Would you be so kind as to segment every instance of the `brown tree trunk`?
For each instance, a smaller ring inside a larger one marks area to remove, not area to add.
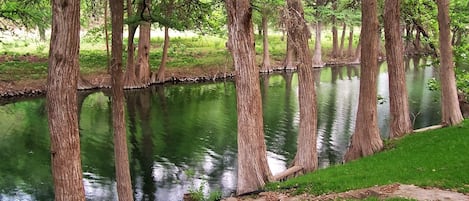
[[[105,0],[104,3],[104,24],[105,38],[106,42],[105,43],[106,47],[106,51],[107,59],[106,58],[108,71],[109,74],[111,70],[110,67],[110,58],[109,41],[108,24],[108,0]]]
[[[262,14],[262,21],[263,39],[263,59],[261,67],[261,72],[267,73],[272,72],[272,70],[270,62],[268,38],[268,23],[267,14],[263,13],[265,14]]]
[[[362,45],[361,54],[365,56],[362,59],[361,67],[360,90],[355,129],[354,133],[351,138],[351,143],[344,158],[345,162],[357,159],[361,157],[370,155],[382,149],[383,145],[380,135],[377,120],[377,90],[378,60],[378,35],[377,0],[362,0]]]
[[[353,30],[353,26],[351,26],[350,29],[349,33],[348,46],[347,56],[349,57],[353,57],[354,56],[353,51],[353,35],[354,37],[353,33],[354,34]]]
[[[400,0],[386,0],[384,8],[384,18],[385,40],[386,55],[388,64],[389,80],[390,106],[391,119],[390,132],[390,139],[402,136],[407,133],[411,133],[413,129],[410,117],[409,110],[408,97],[406,83],[403,49],[403,45],[401,37],[401,32],[395,30],[400,30]]]
[[[363,31],[360,31],[359,39],[358,42],[357,46],[355,50],[355,55],[353,61],[350,63],[359,64],[361,61],[362,40],[363,36],[362,38]]]
[[[148,85],[150,81],[150,69],[149,62],[150,40],[150,28],[151,26],[149,22],[142,22],[140,26],[139,39],[138,48],[137,59],[136,74],[137,80],[141,82],[144,86]]]
[[[322,67],[324,66],[324,62],[322,60],[321,40],[321,38],[322,25],[320,21],[319,20],[316,24],[315,35],[315,47],[313,56],[312,61],[312,66],[315,67]]]
[[[415,49],[415,54],[420,54],[421,52],[421,47],[420,32],[419,30],[416,30],[414,45],[415,47],[414,51]]]
[[[228,19],[228,27],[229,33],[228,48],[232,54],[235,68],[236,78],[237,109],[238,119],[238,169],[237,192],[239,194],[255,191],[264,186],[266,182],[272,180],[272,176],[267,161],[266,147],[264,137],[262,110],[260,89],[259,74],[255,64],[255,57],[253,27],[252,22],[252,10],[249,0],[225,0]]]
[[[339,55],[339,49],[338,38],[337,21],[335,16],[333,16],[332,19],[332,42],[333,47],[331,57],[333,58],[337,58]],[[332,7],[333,12],[336,12],[337,8],[337,1],[335,0],[333,0]]]
[[[164,83],[165,81],[165,70],[168,56],[168,52],[170,40],[169,35],[169,29],[166,25],[164,28],[164,40],[162,57],[161,62],[157,75],[156,83]]]
[[[296,67],[293,62],[294,60],[294,48],[292,46],[291,37],[290,37],[287,32],[287,50],[286,57],[284,62],[285,70],[295,70],[296,68]]]
[[[383,58],[385,55],[386,54],[382,51],[382,47],[381,42],[382,44],[381,37],[381,33],[382,33],[381,29],[379,29],[377,34],[378,34],[377,40],[378,46],[377,45],[378,51],[378,60],[383,60]]]
[[[116,170],[117,187],[118,197],[120,201],[128,201],[133,200],[132,188],[130,175],[128,153],[127,149],[125,120],[124,107],[123,75],[122,69],[123,25],[123,10],[124,4],[123,0],[116,0],[111,3],[112,27],[112,57],[111,64],[112,86],[112,109],[114,137],[115,166]]]
[[[440,70],[441,92],[441,97],[442,125],[455,125],[461,123],[463,119],[459,105],[456,86],[455,74],[454,69],[452,48],[450,39],[451,37],[450,29],[449,6],[450,0],[437,0],[438,12],[439,36],[441,58],[440,61]]]
[[[138,50],[137,59],[137,78],[144,86],[148,86],[150,83],[150,74],[151,76],[149,61],[150,45],[150,41],[151,23],[145,19],[142,20],[145,20],[140,23]],[[143,12],[142,16],[149,16],[150,0],[143,0],[141,4],[144,4],[142,12]]]
[[[137,24],[129,24],[128,27],[129,31],[128,32],[127,53],[127,66],[124,78],[124,87],[127,88],[138,88],[142,87],[141,81],[137,80],[136,74],[136,70],[134,61],[135,57],[135,50],[134,39],[136,31],[136,30],[138,26]],[[134,14],[133,13],[132,0],[127,0],[127,16],[130,17]]]
[[[339,51],[339,56],[342,57],[344,56],[344,45],[345,41],[346,29],[346,25],[347,24],[343,23],[343,27],[341,37],[341,39]]]
[[[299,98],[300,112],[300,118],[298,140],[298,146],[297,153],[295,157],[294,166],[300,166],[303,168],[302,172],[304,173],[316,170],[318,165],[317,150],[317,118],[315,90],[315,85],[313,76],[312,61],[309,48],[308,40],[310,37],[310,33],[304,19],[304,11],[300,0],[287,0],[287,4],[289,11],[288,32],[292,39],[293,46],[298,54],[299,65],[298,66]]]
[[[52,29],[49,56],[49,63],[47,85],[47,106],[51,147],[52,174],[54,182],[55,201],[85,201],[84,187],[82,179],[82,171],[80,155],[80,146],[79,131],[77,109],[77,90],[79,70],[80,14],[80,0],[52,0]]]

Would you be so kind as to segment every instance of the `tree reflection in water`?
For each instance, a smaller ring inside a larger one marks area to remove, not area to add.
[[[205,193],[219,189],[225,194],[229,194],[236,189],[236,108],[234,86],[232,82],[218,83],[153,86],[149,89],[126,91],[126,121],[132,182],[136,200],[181,200],[184,193],[203,186]],[[0,127],[10,129],[0,130],[0,195],[2,200],[48,200],[53,198],[48,146],[49,142],[43,98],[33,100],[23,101],[0,106]],[[318,144],[320,168],[341,162],[354,126],[358,98],[359,66],[345,66],[330,68],[316,69],[314,74],[318,90]],[[80,131],[85,188],[87,200],[116,200],[115,180],[109,98],[107,93],[95,92],[82,95],[80,119]],[[293,73],[265,75],[262,82],[262,91],[265,135],[270,165],[273,172],[284,170],[296,154],[296,140],[298,125],[298,102],[297,75]],[[436,75],[432,68],[422,68],[412,61],[406,63],[410,110],[416,117],[414,127],[419,128],[439,122],[439,93],[427,90],[426,81]],[[384,104],[378,106],[382,136],[386,136],[387,127],[386,121],[389,117],[388,107]],[[387,87],[386,65],[384,63],[381,67],[379,90]],[[380,94],[384,99],[388,98],[387,90],[381,90]]]

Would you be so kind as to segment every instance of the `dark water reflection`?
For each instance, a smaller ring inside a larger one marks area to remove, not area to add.
[[[126,91],[126,99],[127,131],[131,173],[136,200],[182,200],[183,193],[202,187],[205,192],[221,189],[227,195],[236,188],[236,95],[233,83],[222,83],[158,86],[144,90]],[[52,200],[54,195],[50,168],[49,140],[44,98],[35,100],[18,102],[0,106],[0,200]],[[318,97],[318,146],[321,168],[340,162],[353,132],[358,101],[359,71],[358,67],[342,67],[326,68],[315,71]],[[110,104],[108,96],[105,92],[83,92],[80,97],[81,110],[80,117],[80,129],[83,167],[86,195],[88,200],[117,200],[113,154],[113,140]],[[296,153],[296,136],[299,120],[297,74],[287,73],[283,74],[261,76],[261,81],[266,139],[270,167],[274,173],[284,170]],[[415,129],[439,123],[439,93],[428,91],[426,84],[428,79],[437,75],[433,68],[416,68],[420,63],[411,61],[407,67],[407,78],[411,112],[415,117]],[[384,99],[378,104],[379,123],[383,138],[387,137],[389,116],[389,100],[387,70],[386,64],[381,64],[377,94]]]

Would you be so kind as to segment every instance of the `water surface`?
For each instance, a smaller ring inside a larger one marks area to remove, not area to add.
[[[126,91],[126,121],[131,173],[136,200],[182,200],[182,195],[192,189],[201,189],[205,192],[220,190],[227,196],[236,189],[236,146],[236,96],[233,82],[214,83],[154,86],[149,89]],[[15,102],[0,107],[0,200],[53,200],[53,186],[50,167],[49,140],[44,97],[31,100]],[[347,66],[315,70],[318,99],[318,144],[320,168],[341,162],[354,129],[358,97],[359,81],[359,68],[355,66]],[[117,200],[114,167],[113,139],[109,93],[105,91],[96,92],[80,92],[80,131],[85,188],[87,200]],[[299,119],[297,74],[292,73],[270,75],[261,75],[261,83],[266,141],[270,167],[274,174],[284,170],[295,155]],[[438,75],[434,68],[423,68],[411,60],[407,67],[407,78],[410,107],[415,129],[435,124],[440,121],[439,93],[430,91],[426,87],[427,80]],[[388,76],[386,64],[381,64],[378,82],[378,95],[383,98],[378,105],[380,131],[384,139],[388,136],[389,108]]]

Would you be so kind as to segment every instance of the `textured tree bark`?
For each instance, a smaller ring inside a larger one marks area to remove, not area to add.
[[[457,93],[455,76],[453,58],[452,48],[451,43],[450,20],[449,15],[449,0],[437,0],[438,12],[439,36],[441,58],[440,63],[441,98],[442,124],[445,125],[455,125],[461,123],[463,119],[459,105]]]
[[[111,3],[112,27],[112,46],[111,53],[112,57],[111,64],[112,88],[112,114],[113,118],[112,120],[114,135],[114,142],[115,162],[118,197],[120,201],[128,201],[133,200],[133,195],[130,174],[126,134],[124,107],[123,74],[122,69],[123,25],[123,9],[124,5],[123,0],[115,0]]]
[[[384,8],[384,19],[385,41],[386,55],[388,66],[389,83],[390,103],[391,122],[389,138],[396,138],[412,132],[413,128],[410,118],[405,73],[403,44],[401,37],[401,32],[395,30],[400,30],[400,0],[386,0]]]
[[[142,19],[145,20],[140,23],[139,38],[137,58],[137,64],[136,75],[138,80],[142,83],[142,87],[148,86],[150,83],[150,75],[151,75],[149,62],[150,44],[150,35],[151,23],[146,19]],[[143,0],[142,2],[143,6],[144,4],[142,12],[143,12],[142,16],[150,16],[149,10],[150,6],[150,0]]]
[[[322,60],[321,40],[321,38],[322,25],[320,21],[319,20],[316,24],[315,35],[315,47],[313,56],[312,61],[312,66],[315,67],[322,67],[324,66],[324,62]]]
[[[353,35],[354,37],[353,33],[354,34],[353,30],[353,26],[350,27],[348,42],[348,46],[347,55],[348,57],[352,57],[354,56],[353,51]]]
[[[299,63],[298,68],[299,95],[300,117],[297,151],[294,162],[294,166],[299,166],[303,168],[302,173],[310,172],[316,170],[318,165],[317,152],[317,120],[316,101],[315,84],[313,76],[312,61],[309,48],[308,40],[310,37],[310,33],[304,19],[304,11],[300,0],[287,0],[287,6],[289,11],[288,24],[287,22],[289,36],[291,36],[293,46],[298,54],[298,59]]]
[[[79,70],[80,16],[80,0],[52,0],[52,30],[50,43],[49,62],[47,85],[47,106],[51,147],[52,174],[54,182],[55,201],[85,201],[84,187],[82,179],[82,171],[80,155],[80,146],[77,105],[77,93]]]
[[[165,81],[165,70],[168,56],[168,52],[170,40],[169,35],[169,28],[166,26],[165,25],[164,32],[164,37],[163,52],[160,66],[158,71],[157,76],[156,82],[159,83],[164,83]]]
[[[342,31],[339,50],[339,56],[342,57],[344,56],[344,45],[345,41],[346,29],[346,25],[347,24],[343,23]]]
[[[296,66],[294,64],[294,51],[292,45],[291,38],[287,33],[287,50],[285,60],[284,62],[285,70],[295,70],[296,68]]]
[[[268,41],[268,23],[267,14],[263,14],[262,17],[262,21],[263,39],[263,59],[261,67],[261,72],[263,72],[267,73],[272,72],[272,70],[270,62],[270,57]]]
[[[108,73],[111,71],[110,68],[110,56],[109,41],[108,24],[108,8],[109,10],[108,4],[108,0],[105,0],[104,3],[104,28],[105,36],[106,54],[107,58],[106,59],[107,63]]]
[[[360,90],[355,129],[354,133],[351,138],[351,143],[344,158],[346,162],[357,159],[364,156],[370,155],[382,149],[383,145],[380,136],[377,121],[377,90],[378,60],[378,41],[377,39],[378,35],[377,0],[362,0],[362,22],[361,41],[362,45],[361,54],[365,56],[362,59],[361,67]]]
[[[357,46],[355,50],[355,53],[353,61],[351,63],[359,64],[361,61],[361,56],[362,50],[361,52],[362,42],[362,37],[363,39],[362,35],[363,31],[362,29],[360,32],[360,34]]]
[[[332,16],[332,35],[333,47],[331,57],[333,58],[337,58],[339,55],[339,49],[338,38],[337,21],[335,16]],[[332,8],[333,12],[336,12],[337,8],[337,0],[332,0]]]
[[[136,74],[137,80],[141,82],[143,86],[145,86],[149,84],[150,80],[150,69],[149,62],[150,40],[150,28],[151,26],[149,22],[142,22],[140,26],[139,38],[138,49],[137,57]]]
[[[265,183],[272,180],[272,175],[268,166],[267,160],[266,147],[264,137],[261,98],[259,78],[258,70],[255,65],[254,38],[252,20],[252,9],[249,0],[225,0],[228,19],[228,28],[229,32],[228,47],[232,54],[235,68],[236,78],[237,109],[238,119],[238,170],[237,193],[242,194],[257,190],[266,184]]]
[[[124,87],[127,88],[137,88],[141,87],[142,84],[137,80],[136,74],[136,70],[134,61],[135,57],[135,50],[134,39],[136,31],[136,30],[138,26],[137,24],[129,24],[128,27],[129,31],[128,32],[127,53],[127,66],[124,78]],[[127,0],[127,16],[129,17],[133,15],[133,13],[132,0]]]

